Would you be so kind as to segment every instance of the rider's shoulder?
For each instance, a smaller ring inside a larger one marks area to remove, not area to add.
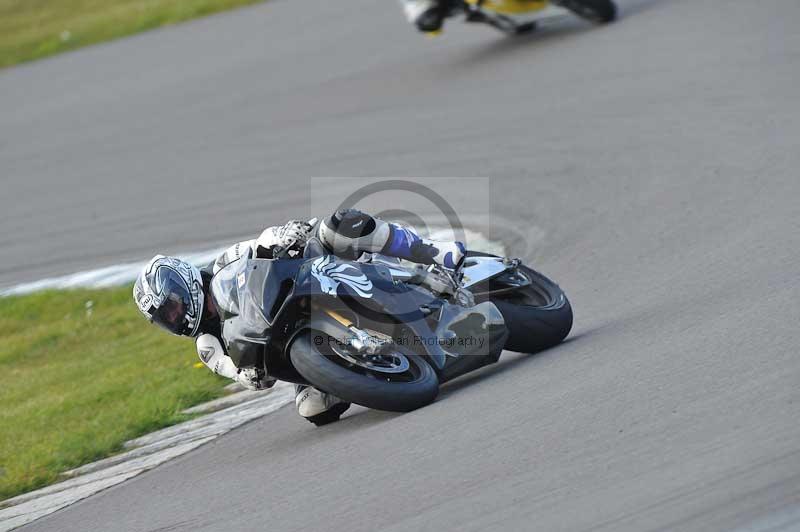
[[[254,239],[238,242],[230,246],[221,254],[217,258],[213,264],[212,271],[213,275],[226,266],[243,257],[250,257],[252,254]]]

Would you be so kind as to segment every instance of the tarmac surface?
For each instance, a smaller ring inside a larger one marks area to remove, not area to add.
[[[364,0],[346,2],[278,0],[0,72],[0,157],[2,171],[0,287],[168,252],[206,249],[292,217],[320,215],[364,180],[310,180],[315,177],[479,176],[488,180],[436,180],[451,206],[564,287],[575,308],[575,327],[567,343],[534,356],[506,354],[497,365],[445,386],[436,404],[403,416],[354,408],[341,422],[318,430],[288,408],[250,423],[160,467],[26,526],[23,530],[382,530],[791,530],[800,527],[800,363],[797,353],[800,288],[800,97],[800,4],[791,1],[731,2],[720,0],[623,1],[620,21],[602,28],[567,19],[530,36],[510,39],[483,28],[451,23],[442,38],[431,40],[414,34],[394,4]]]

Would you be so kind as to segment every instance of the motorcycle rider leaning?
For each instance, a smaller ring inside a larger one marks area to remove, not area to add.
[[[256,368],[237,368],[225,351],[221,336],[221,320],[209,292],[212,278],[220,269],[241,258],[273,258],[274,251],[291,247],[300,251],[307,245],[320,245],[335,255],[353,259],[365,252],[376,252],[424,264],[438,264],[452,269],[464,258],[465,248],[461,242],[436,242],[421,238],[411,229],[384,221],[353,209],[344,209],[335,213],[320,224],[316,236],[306,240],[311,228],[306,222],[291,220],[284,225],[266,228],[258,238],[234,244],[202,270],[177,258],[157,255],[145,266],[134,284],[133,297],[138,307],[148,320],[174,334],[195,338],[198,357],[213,372],[235,380],[251,390],[270,388],[276,381]],[[350,405],[336,397],[309,386],[297,385],[295,402],[299,414],[319,426],[339,419]]]

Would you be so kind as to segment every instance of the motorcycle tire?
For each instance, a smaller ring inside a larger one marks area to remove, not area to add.
[[[581,18],[600,24],[609,23],[615,20],[617,15],[617,9],[615,3],[611,0],[559,0],[556,4],[571,11]]]
[[[434,401],[438,394],[439,386],[438,378],[432,367],[420,356],[396,344],[393,348],[408,360],[409,368],[407,372],[392,378],[397,380],[387,379],[387,374],[371,372],[362,367],[350,364],[331,349],[334,339],[319,331],[311,331],[297,337],[290,347],[290,358],[296,370],[316,388],[332,394],[348,402],[379,410],[398,412],[408,412],[422,407]]]

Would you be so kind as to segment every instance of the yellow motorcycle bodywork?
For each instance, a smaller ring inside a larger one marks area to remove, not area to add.
[[[546,9],[550,4],[550,0],[485,0],[481,5],[481,9],[503,15],[516,15],[534,13]],[[469,4],[476,5],[479,0],[465,0]]]

